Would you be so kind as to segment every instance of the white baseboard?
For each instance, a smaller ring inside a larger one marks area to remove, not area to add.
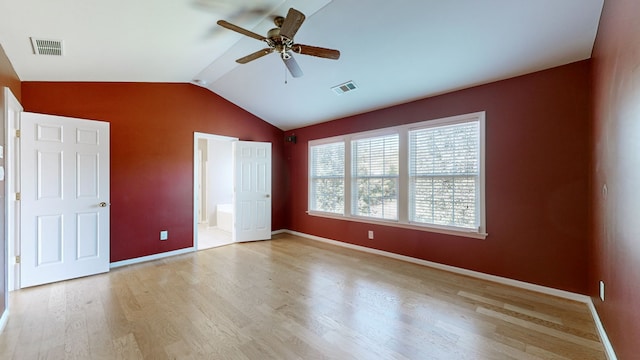
[[[286,229],[281,229],[272,232],[272,235],[286,233],[325,243],[392,258],[408,262],[454,273],[494,282],[536,292],[585,303],[588,307],[594,320],[599,335],[605,349],[605,352],[608,360],[617,360],[615,353],[599,317],[596,309],[592,301],[591,297],[584,295],[525,282],[503,277],[470,270],[411,257],[343,242],[320,237]],[[196,251],[197,250],[193,247],[178,250],[111,263],[109,268],[115,268],[164,258]],[[6,324],[8,316],[8,310],[6,310],[0,319],[0,333]]]
[[[404,261],[451,272],[515,287],[536,292],[576,301],[586,304],[591,312],[593,318],[599,335],[605,350],[608,360],[617,360],[615,353],[601,322],[591,298],[589,296],[557,289],[498,276],[442,264],[384,251],[338,241],[307,234],[290,230],[280,230],[283,232],[313,240],[347,248],[388,257]]]
[[[503,277],[488,274],[475,271],[429,261],[389,252],[329,239],[319,237],[294,231],[285,230],[285,232],[310,239],[351,249],[379,255],[434,268],[472,277],[512,286],[558,297],[586,303],[590,302],[590,298],[585,295],[547,287]]]
[[[3,313],[1,317],[0,315],[0,334],[2,333],[8,321],[9,313],[9,312],[8,308],[6,308]]]
[[[590,310],[596,326],[599,335],[602,343],[605,349],[605,353],[608,360],[617,360],[617,356],[616,356],[612,345],[610,341],[606,332],[591,298],[590,297],[588,304]]]
[[[172,256],[193,252],[196,250],[193,246],[189,248],[186,248],[167,252],[146,256],[110,263],[110,269],[116,268],[129,265],[136,264],[149,261],[156,260]]]
[[[173,251],[141,257],[110,263],[110,269],[116,268],[129,265],[160,259],[172,256],[193,252],[197,250],[194,246],[189,248],[181,249]],[[287,232],[287,230],[281,229],[280,230],[272,231],[272,235],[275,235]]]

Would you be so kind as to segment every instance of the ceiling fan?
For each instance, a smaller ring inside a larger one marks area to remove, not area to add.
[[[299,77],[303,75],[302,71],[295,60],[292,54],[293,53],[337,60],[340,56],[340,52],[336,50],[306,45],[294,43],[294,36],[304,21],[306,16],[294,8],[290,8],[286,17],[279,16],[274,18],[275,28],[269,30],[266,37],[240,27],[223,20],[219,20],[217,24],[228,29],[264,42],[269,46],[244,57],[237,59],[236,62],[244,64],[274,52],[279,54],[287,68],[293,77]]]

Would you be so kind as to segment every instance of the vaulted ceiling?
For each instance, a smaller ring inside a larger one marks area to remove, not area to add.
[[[578,61],[590,58],[604,0],[412,0],[389,1],[321,0],[110,0],[5,0],[0,3],[0,42],[22,81],[190,82],[205,87],[268,122],[284,130],[296,128]],[[242,65],[234,60],[265,47],[264,43],[218,26],[215,21],[223,19],[261,35],[274,27],[273,18],[277,15],[285,16],[292,6],[307,16],[295,37],[294,42],[341,50],[339,61],[295,54],[295,59],[304,73],[303,77],[291,78],[278,54],[273,53]],[[34,55],[32,39],[62,40],[62,56]],[[339,95],[330,88],[352,80],[358,89]]]

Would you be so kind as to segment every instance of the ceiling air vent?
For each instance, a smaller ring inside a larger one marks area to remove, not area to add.
[[[340,95],[344,93],[352,91],[357,90],[357,87],[353,81],[348,81],[348,82],[335,86],[331,88],[336,94]]]
[[[42,39],[31,38],[32,46],[33,46],[34,54],[39,55],[48,55],[61,56],[63,55],[62,50],[62,41],[58,40]]]

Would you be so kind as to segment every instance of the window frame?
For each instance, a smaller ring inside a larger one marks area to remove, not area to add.
[[[486,226],[485,165],[485,125],[486,111],[465,114],[424,121],[368,131],[348,134],[321,139],[312,140],[308,142],[308,187],[307,214],[313,216],[404,228],[481,239],[485,239],[487,235]],[[479,225],[477,229],[448,226],[409,221],[410,206],[409,191],[409,132],[426,128],[458,124],[478,121],[479,141],[479,160],[478,209]],[[351,142],[355,140],[377,137],[397,133],[399,137],[399,150],[398,220],[392,220],[352,214],[352,188],[353,184],[352,169],[352,155]],[[345,151],[344,168],[344,210],[343,214],[324,212],[310,209],[312,195],[311,191],[312,181],[311,177],[312,147],[335,142],[343,142]]]
[[[312,196],[314,195],[313,190],[313,181],[315,178],[313,175],[313,155],[311,143],[309,141],[308,154],[308,199],[307,203],[308,213],[311,212],[328,215],[332,217],[342,217],[346,215],[346,206],[343,206],[343,210],[342,213],[328,212],[329,211],[312,210],[311,205],[313,202]],[[346,191],[343,195],[343,205],[346,205],[348,202],[345,197],[348,193],[347,188],[350,186],[346,183],[347,179],[347,161],[346,157],[348,144],[343,141],[342,137],[332,137],[313,141],[313,146],[320,146],[340,143],[344,143],[344,148],[345,154],[343,174],[342,181],[343,179],[343,187]]]
[[[357,192],[357,180],[366,178],[371,179],[381,178],[379,179],[391,178],[396,179],[397,183],[398,193],[402,184],[400,175],[401,169],[398,165],[398,176],[380,175],[359,176],[354,173],[354,167],[353,169],[355,155],[353,144],[358,141],[385,137],[390,136],[398,136],[398,164],[401,158],[399,142],[400,144],[400,134],[396,131],[375,132],[361,133],[358,134],[364,136],[354,136],[349,139],[350,145],[350,150],[349,154],[345,153],[345,157],[350,156],[349,178],[349,186],[351,190],[350,196],[351,204],[349,208],[349,215],[354,217],[367,219],[397,221],[400,219],[399,214],[399,205],[400,203],[399,192],[396,197],[398,210],[396,214],[396,219],[392,219],[356,214],[356,209],[358,204],[353,201],[354,192]]]

